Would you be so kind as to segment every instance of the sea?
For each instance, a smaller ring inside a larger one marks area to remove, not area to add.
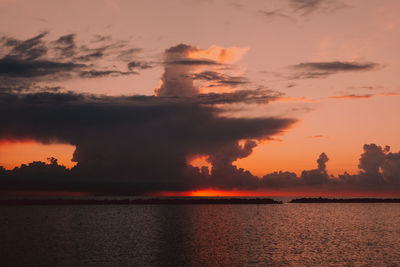
[[[357,203],[303,204],[286,203],[279,205],[266,205],[260,204],[242,205],[126,205],[0,206],[0,266],[400,266],[400,204],[392,203]]]

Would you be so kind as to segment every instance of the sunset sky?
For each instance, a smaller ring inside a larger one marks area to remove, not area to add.
[[[331,192],[358,191],[400,193],[400,84],[399,80],[400,58],[400,2],[396,0],[258,0],[178,0],[162,1],[82,0],[78,1],[22,0],[0,0],[0,164],[4,169],[7,190],[103,191],[111,183],[111,191],[120,192],[120,187],[131,185],[133,192],[185,191],[200,189],[259,191],[267,192],[296,191],[299,186],[306,192]],[[72,169],[72,182],[65,182],[66,177],[50,181],[24,182],[32,172],[11,173],[14,168],[35,161],[47,162],[50,157],[58,158],[58,163]],[[256,180],[276,171],[287,172],[290,177],[281,175],[266,178],[261,186]],[[20,177],[22,183],[9,182],[9,175]],[[108,172],[116,175],[112,183],[105,177]]]

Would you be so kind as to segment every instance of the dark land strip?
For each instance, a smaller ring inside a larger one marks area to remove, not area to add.
[[[282,204],[282,201],[277,201],[272,199],[264,198],[253,198],[249,199],[239,198],[163,198],[161,199],[154,198],[150,199],[14,199],[0,200],[0,205],[136,205],[151,204],[155,205],[172,204],[172,205],[187,204],[191,205],[194,204]]]

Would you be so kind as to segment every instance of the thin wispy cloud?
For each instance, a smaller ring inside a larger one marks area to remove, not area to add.
[[[316,12],[320,12],[331,13],[344,8],[348,7],[343,1],[339,0],[289,0],[289,5],[295,13],[297,13],[303,16],[309,15]]]
[[[106,58],[113,58],[118,60],[122,53],[126,53],[126,43],[117,41],[115,42],[108,38],[98,38],[94,47],[87,44],[78,44],[76,34],[69,34],[61,36],[55,40],[51,41],[47,41],[48,32],[43,32],[31,38],[21,40],[6,36],[0,37],[0,44],[2,53],[0,56],[0,79],[3,85],[8,88],[12,87],[16,88],[20,87],[29,88],[31,84],[42,81],[54,81],[78,78],[110,77],[114,77],[139,74],[131,69],[138,69],[142,70],[147,68],[151,65],[140,62],[135,65],[131,62],[127,64],[127,69],[119,69],[115,67],[102,66],[99,61]]]
[[[283,77],[289,79],[318,79],[325,78],[334,74],[340,73],[355,72],[360,72],[373,71],[377,70],[383,66],[379,64],[374,62],[363,62],[331,61],[325,62],[304,62],[294,65],[288,67],[294,71],[292,73],[284,74],[278,74],[278,76]]]
[[[370,99],[374,97],[385,96],[385,97],[400,96],[400,93],[394,92],[386,92],[388,93],[374,94],[346,94],[342,95],[330,96],[327,98],[336,100],[339,99]]]

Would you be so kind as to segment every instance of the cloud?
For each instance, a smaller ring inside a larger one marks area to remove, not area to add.
[[[0,60],[0,77],[9,78],[36,78],[53,75],[53,78],[60,77],[66,77],[70,72],[84,68],[86,65],[69,62],[65,63],[61,62],[56,62],[45,60],[36,60],[32,61],[28,60],[23,60],[11,58],[4,58]]]
[[[278,76],[282,76],[288,79],[304,79],[325,78],[329,76],[337,73],[346,72],[355,72],[370,71],[377,70],[381,65],[377,63],[371,62],[356,62],[334,61],[329,62],[303,62],[296,65],[289,66],[297,72],[287,75],[278,74]]]
[[[55,49],[60,53],[62,57],[71,57],[75,55],[76,46],[75,41],[76,34],[69,34],[60,37],[55,41],[54,42],[56,45]]]
[[[271,117],[250,118],[224,116],[232,103],[251,104],[266,104],[282,97],[281,93],[265,89],[247,90],[243,89],[222,93],[200,93],[193,76],[217,83],[237,77],[210,70],[199,69],[198,65],[176,64],[164,64],[162,83],[155,96],[105,96],[48,90],[44,92],[3,90],[0,96],[0,140],[34,140],[45,144],[64,143],[75,146],[72,160],[78,163],[69,171],[52,159],[49,163],[37,162],[9,171],[0,168],[1,191],[87,191],[103,194],[145,194],[150,192],[191,190],[205,188],[258,190],[263,189],[283,190],[289,188],[343,190],[399,190],[399,154],[372,144],[366,145],[360,159],[360,173],[356,175],[343,174],[336,177],[330,176],[327,171],[328,156],[321,152],[315,169],[303,171],[300,177],[290,172],[276,172],[260,178],[234,165],[235,161],[249,156],[260,141],[272,139],[288,130],[297,121],[293,118]],[[218,64],[225,64],[231,56],[199,49],[188,45],[178,45],[164,51],[165,61],[184,59],[218,59]],[[211,165],[211,169],[191,166],[187,161],[195,155],[204,157]],[[95,75],[101,76],[102,72],[91,72]],[[31,62],[38,62],[43,59],[37,58]]]
[[[399,185],[400,183],[400,178],[399,180],[400,174],[400,153],[396,153],[388,152],[390,153],[386,153],[385,159],[381,165],[380,168],[381,169],[383,178],[386,183]]]
[[[296,22],[296,19],[291,16],[284,13],[279,10],[265,11],[267,10],[259,10],[259,14],[260,14],[269,22],[270,22],[276,19],[282,19],[287,20],[292,22]]]
[[[153,67],[150,63],[146,62],[138,61],[132,61],[128,63],[128,66],[127,64],[129,70],[138,69],[149,69]]]
[[[310,136],[307,136],[307,138],[315,139],[319,138],[323,138],[325,136],[321,135],[314,135]]]
[[[398,92],[385,92],[387,93],[378,94],[381,96],[400,96],[400,93]]]
[[[233,76],[217,72],[215,68],[227,65],[239,60],[248,49],[235,47],[228,48],[224,48],[216,46],[212,46],[206,50],[200,49],[196,47],[184,44],[179,44],[165,50],[164,55],[164,72],[161,78],[161,83],[160,87],[155,89],[155,94],[159,96],[183,96],[188,97],[196,95],[200,93],[199,86],[194,83],[195,80],[205,81],[212,84],[207,85],[212,87],[225,86],[234,87],[248,83],[246,77]],[[205,67],[209,69],[204,70]]]
[[[296,190],[318,192],[397,192],[400,188],[400,153],[393,153],[388,146],[383,148],[374,144],[366,144],[359,163],[360,172],[355,175],[343,174],[336,177],[329,175],[327,170],[328,156],[322,152],[317,160],[317,168],[310,170],[304,170],[299,177],[294,173],[281,171],[268,174],[260,178],[243,169],[237,167],[232,163],[239,159],[249,156],[259,140],[267,139],[290,126],[294,121],[275,118],[251,119],[231,119],[218,116],[218,109],[208,106],[188,104],[185,100],[170,103],[168,98],[136,96],[128,97],[105,97],[70,94],[49,94],[43,95],[8,96],[2,103],[12,103],[1,109],[11,111],[10,118],[1,117],[1,123],[8,126],[0,132],[1,139],[10,138],[39,140],[45,143],[57,141],[76,145],[73,159],[79,163],[70,171],[59,165],[54,160],[49,164],[37,162],[8,171],[1,168],[2,191],[13,191],[17,190],[88,191],[101,194],[142,194],[161,191],[182,191],[206,188],[249,190]],[[193,167],[185,160],[192,155],[204,155],[212,167]],[[41,119],[42,112],[50,115],[47,119]],[[79,114],[80,120],[71,119]]]
[[[357,71],[366,71],[375,70],[379,65],[379,64],[371,62],[362,63],[356,62],[347,62],[337,61],[333,61],[331,62],[305,62],[292,66],[295,68],[309,70],[319,71],[334,72]]]
[[[1,37],[1,41],[2,45],[10,49],[9,53],[4,57],[7,58],[16,59],[29,61],[37,59],[42,57],[47,54],[47,48],[43,39],[48,33],[44,31],[43,33],[23,41],[12,38]]]
[[[124,71],[108,70],[104,71],[98,70],[90,70],[88,71],[83,71],[79,73],[79,76],[83,78],[95,78],[112,76],[116,77],[119,76],[123,76],[135,74],[139,74],[139,73],[132,71],[122,72]]]
[[[388,97],[395,96],[399,96],[400,94],[400,93],[394,92],[385,92],[387,93],[375,94],[347,94],[334,96],[330,96],[327,98],[336,100],[341,99],[370,99],[377,96],[384,96]]]
[[[320,11],[327,13],[331,13],[337,10],[348,7],[347,6],[344,2],[343,2],[339,0],[289,0],[289,6],[292,8],[293,12],[297,13],[303,16],[305,16],[315,12]]]
[[[59,92],[63,90],[64,90],[64,88],[60,86],[44,86],[28,84],[29,85],[19,85],[8,87],[10,86],[4,87],[0,87],[0,92],[3,93],[9,94],[10,93],[14,94],[23,93],[30,93],[49,92]]]
[[[243,85],[249,83],[248,79],[246,77],[240,76],[232,76],[224,74],[219,73],[214,71],[204,71],[199,73],[195,73],[191,75],[191,78],[195,80],[202,80],[212,83],[208,86],[228,86],[235,87],[241,85]]]
[[[32,88],[34,83],[79,78],[92,78],[108,76],[113,77],[138,73],[131,70],[111,69],[107,67],[103,67],[99,64],[99,60],[110,57],[117,61],[123,52],[132,51],[136,48],[126,49],[126,44],[120,41],[112,42],[108,39],[98,40],[95,45],[78,44],[76,34],[69,34],[61,36],[53,41],[46,41],[48,33],[44,32],[31,38],[24,40],[19,40],[12,37],[4,36],[0,38],[0,46],[2,53],[0,57],[0,80],[3,88]],[[145,69],[147,65],[142,64],[140,69]]]
[[[214,93],[200,94],[193,98],[188,98],[187,101],[193,101],[197,103],[206,104],[225,104],[242,103],[251,104],[255,103],[260,104],[266,104],[272,101],[279,101],[282,94],[275,91],[270,90],[266,89],[257,89],[253,90],[238,90],[234,92],[226,93]]]
[[[179,62],[193,59],[188,58],[190,52],[198,50],[195,47],[184,44],[180,44],[167,49],[166,49],[164,53],[164,62],[166,63],[165,67],[164,72],[161,78],[161,86],[155,89],[155,94],[159,96],[186,96],[186,97],[195,95],[199,93],[199,89],[195,86],[193,80],[190,76],[191,72],[195,70],[194,69],[191,64],[175,64],[172,62]]]
[[[233,118],[221,117],[219,109],[210,104],[204,104],[204,95],[197,96],[199,103],[189,102],[184,98],[134,96],[126,97],[110,97],[68,93],[46,93],[30,94],[1,94],[0,99],[0,123],[4,126],[0,130],[0,139],[15,140],[35,140],[45,143],[66,143],[76,146],[73,158],[78,164],[68,174],[68,179],[64,176],[50,186],[39,178],[37,184],[46,184],[42,190],[53,190],[62,189],[67,182],[74,185],[74,190],[83,191],[89,188],[94,191],[120,194],[159,190],[175,190],[192,189],[205,183],[200,178],[204,173],[186,165],[186,157],[196,154],[203,155],[213,155],[212,162],[218,162],[219,152],[223,149],[236,148],[237,152],[227,162],[248,155],[256,142],[280,133],[293,124],[294,119],[270,118]],[[29,189],[27,185],[23,185],[27,178],[23,174],[20,178],[8,181],[8,188],[12,187]],[[238,147],[239,140],[249,140],[243,148]],[[214,103],[222,103],[217,95],[213,95]],[[223,96],[223,103],[230,102],[228,94]],[[242,171],[233,169],[234,174],[241,176]],[[186,177],[186,172],[193,172],[197,175]],[[205,181],[213,181],[214,177],[208,177]],[[70,185],[67,190],[73,190]]]
[[[322,153],[317,160],[318,167],[316,169],[303,171],[299,178],[295,173],[287,172],[276,172],[266,175],[259,180],[262,188],[281,190],[291,190],[300,188],[306,192],[337,192],[341,193],[345,192],[384,193],[394,193],[400,191],[400,153],[394,153],[390,152],[390,148],[387,146],[383,148],[375,144],[365,144],[363,153],[361,154],[359,166],[360,170],[358,174],[352,175],[346,173],[336,176],[328,175],[326,168],[326,163],[328,162],[328,158],[325,153]]]
[[[264,117],[260,118],[232,118],[221,115],[230,107],[222,105],[237,103],[249,104],[253,103],[266,104],[277,99],[282,94],[266,89],[247,90],[243,89],[222,93],[200,93],[193,81],[201,79],[221,84],[244,84],[248,82],[246,78],[207,70],[198,72],[198,64],[168,64],[172,61],[191,60],[218,60],[217,64],[225,64],[239,57],[228,49],[219,49],[217,53],[215,47],[205,50],[182,44],[170,48],[165,51],[164,71],[162,79],[163,83],[155,96],[127,96],[113,97],[65,92],[52,92],[24,93],[11,91],[0,94],[0,114],[8,114],[0,117],[0,140],[35,140],[46,144],[53,143],[66,143],[76,146],[72,159],[78,163],[72,170],[62,170],[54,182],[50,182],[45,178],[39,178],[33,189],[27,181],[31,175],[29,171],[20,175],[19,169],[10,172],[9,180],[5,179],[8,188],[54,190],[91,191],[116,194],[139,194],[146,192],[161,190],[185,190],[211,186],[220,186],[225,188],[244,187],[254,187],[257,183],[257,178],[247,171],[235,167],[232,163],[236,160],[250,155],[259,141],[270,139],[288,129],[296,120],[289,118]],[[186,161],[194,155],[205,155],[212,166],[211,171],[190,166]],[[81,74],[92,76],[113,75],[95,70],[80,70]],[[46,172],[50,164],[36,163],[23,168],[38,174],[32,170],[39,166]]]
[[[280,1],[280,4],[282,4],[279,9],[268,10],[264,9],[258,10],[258,13],[262,15],[266,20],[268,22],[279,20],[284,20],[289,21],[295,23],[301,21],[302,17],[307,17],[314,14],[319,13],[331,14],[341,9],[350,7],[340,0],[288,0],[286,1]]]
[[[349,94],[347,95],[331,96],[328,97],[331,99],[369,99],[375,95],[371,94],[367,94],[359,95],[353,94]]]
[[[129,62],[134,60],[137,54],[143,51],[143,49],[141,48],[130,48],[128,49],[124,49],[118,52],[117,59],[125,62]]]

